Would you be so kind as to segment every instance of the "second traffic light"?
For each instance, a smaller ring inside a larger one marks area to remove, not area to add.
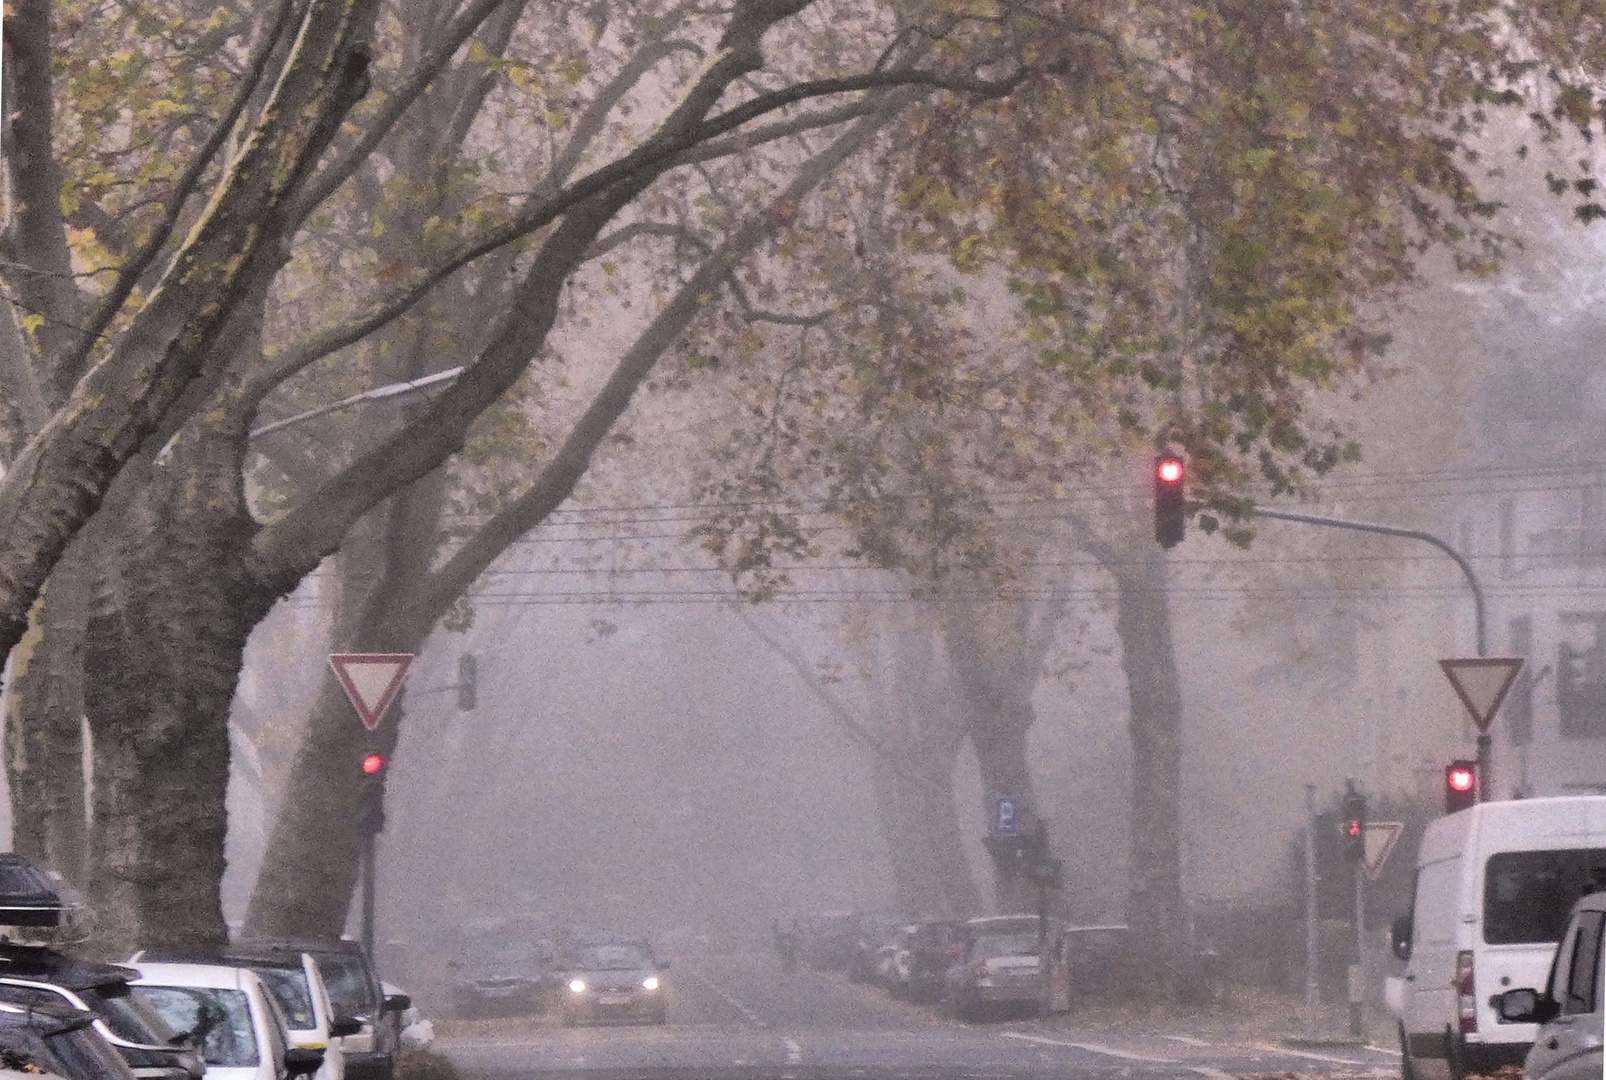
[[[1469,808],[1478,802],[1478,791],[1477,762],[1470,760],[1458,760],[1450,763],[1445,770],[1445,813],[1453,813]]]
[[[1365,859],[1366,797],[1352,787],[1346,792],[1343,802],[1343,814],[1340,824],[1341,840],[1345,858],[1352,862],[1361,862]]]
[[[1163,455],[1156,459],[1154,477],[1154,520],[1156,541],[1164,548],[1170,549],[1182,541],[1185,533],[1185,466],[1181,458],[1174,455]]]

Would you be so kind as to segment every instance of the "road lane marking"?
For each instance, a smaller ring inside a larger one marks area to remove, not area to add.
[[[680,977],[684,979],[688,977],[694,982],[700,984],[733,1008],[752,1024],[760,1029],[769,1027],[753,1010],[709,980],[697,974],[687,971],[683,971]]]
[[[1367,1064],[1363,1061],[1275,1046],[1269,1044],[1257,1043],[1254,1048],[1263,1052],[1275,1054],[1295,1056],[1329,1063],[1356,1066],[1363,1066]]]
[[[1193,1047],[1209,1047],[1211,1044],[1204,1040],[1189,1036],[1181,1035],[1159,1035],[1160,1038],[1181,1043]]]
[[[1232,1075],[1221,1070],[1203,1066],[1190,1066],[1188,1070],[1208,1080],[1236,1080]]]
[[[789,1038],[784,1040],[786,1048],[786,1065],[796,1065],[802,1063],[803,1050],[801,1044],[795,1039]]]
[[[1365,1049],[1395,1057],[1403,1057],[1402,1052],[1397,1049],[1367,1044]]]
[[[1120,1050],[1098,1044],[1058,1040],[1016,1032],[1003,1032],[1000,1037],[1017,1039],[1043,1045],[1077,1049],[1125,1060],[1161,1064],[1179,1064],[1175,1059],[1138,1054]]]

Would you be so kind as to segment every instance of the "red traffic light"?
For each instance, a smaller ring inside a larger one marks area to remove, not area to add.
[[[1457,792],[1470,792],[1474,787],[1476,780],[1475,771],[1468,768],[1452,767],[1447,774],[1447,784],[1450,789]]]
[[[363,773],[367,775],[375,775],[382,771],[386,763],[385,757],[376,753],[370,753],[362,759],[361,766]]]
[[[1359,820],[1351,819],[1348,823],[1346,829],[1347,835],[1351,837],[1360,837],[1362,834],[1362,824]]]
[[[1184,466],[1180,459],[1172,457],[1160,458],[1156,465],[1156,478],[1164,484],[1176,484],[1182,480],[1184,473]]]
[[[1478,802],[1478,780],[1477,763],[1472,760],[1462,760],[1452,761],[1445,769],[1445,813],[1453,813],[1469,808]]]

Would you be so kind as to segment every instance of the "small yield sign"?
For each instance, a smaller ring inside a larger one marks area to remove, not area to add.
[[[415,656],[410,653],[336,653],[329,656],[330,665],[365,727],[370,731],[375,730],[399,693],[406,672]]]

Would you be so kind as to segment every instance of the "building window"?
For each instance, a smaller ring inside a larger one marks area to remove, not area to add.
[[[1525,615],[1511,619],[1509,629],[1510,655],[1525,658],[1525,662],[1502,708],[1504,724],[1512,746],[1528,746],[1532,740],[1532,708],[1534,684],[1532,653],[1532,619]]]
[[[1561,616],[1557,666],[1557,696],[1561,733],[1564,737],[1587,738],[1606,736],[1606,613],[1566,614]]]

